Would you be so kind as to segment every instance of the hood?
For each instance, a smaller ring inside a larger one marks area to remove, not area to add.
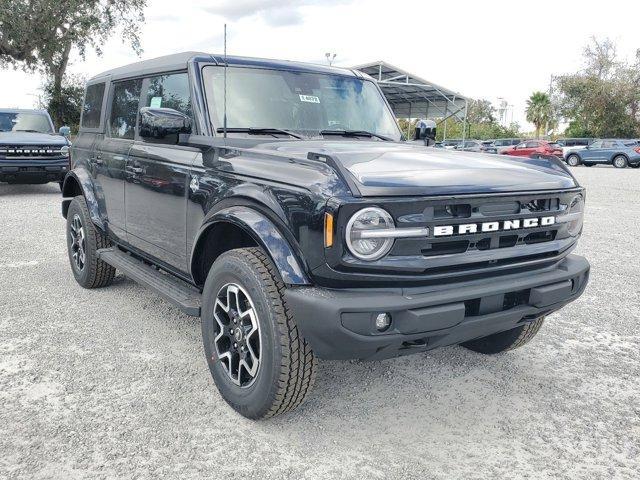
[[[21,131],[17,132],[0,132],[0,144],[5,145],[67,145],[68,143],[64,137],[60,135],[52,133],[50,134],[44,133],[24,132]]]
[[[577,187],[578,183],[560,161],[549,159],[531,159],[462,151],[454,151],[401,143],[370,141],[287,141],[261,144],[254,148],[261,150],[274,150],[286,155],[306,158],[312,152],[331,156],[342,168],[343,174],[350,177],[362,196],[427,195],[445,195],[487,193],[502,193],[545,190],[558,190]]]

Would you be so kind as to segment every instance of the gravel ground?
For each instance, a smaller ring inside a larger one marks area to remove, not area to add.
[[[588,189],[585,233],[578,250],[592,262],[591,284],[581,299],[550,317],[536,338],[527,346],[506,354],[485,357],[457,346],[383,362],[321,362],[315,390],[307,403],[291,414],[257,424],[239,416],[226,405],[216,391],[204,361],[198,320],[184,315],[152,293],[121,276],[108,289],[85,291],[73,281],[66,255],[58,186],[0,186],[0,466],[0,478],[56,479],[91,478],[254,478],[259,479],[378,478],[640,478],[640,370],[639,297],[640,171],[599,167],[574,169],[578,178]]]

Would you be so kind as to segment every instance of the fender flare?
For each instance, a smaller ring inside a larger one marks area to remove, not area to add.
[[[92,222],[101,229],[105,231],[105,225],[100,213],[99,205],[94,192],[93,183],[91,177],[85,170],[80,169],[76,169],[67,173],[65,177],[62,189],[63,200],[62,201],[62,215],[66,219],[68,209],[73,197],[67,195],[75,190],[72,185],[75,184],[79,186],[85,199],[91,218]]]
[[[221,223],[230,223],[246,231],[268,254],[279,272],[284,283],[290,285],[310,285],[311,283],[299,259],[291,245],[276,226],[267,216],[248,206],[242,205],[228,207],[218,211],[205,221],[198,234],[191,253],[190,264],[192,272],[196,253],[199,249],[206,232],[216,224]]]

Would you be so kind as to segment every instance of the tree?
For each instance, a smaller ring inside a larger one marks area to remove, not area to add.
[[[540,131],[548,122],[552,120],[552,107],[550,98],[548,94],[543,92],[538,91],[533,93],[527,101],[526,116],[527,121],[533,123],[536,129],[536,135],[538,139],[540,136]]]
[[[470,99],[468,106],[468,112],[467,116],[469,124],[492,124],[496,122],[496,116],[495,118],[496,109],[489,100],[483,99]]]
[[[0,66],[11,66],[31,72],[37,71],[46,75],[51,83],[51,103],[57,109],[52,112],[54,121],[59,126],[63,120],[62,110],[58,107],[63,103],[62,94],[63,84],[72,51],[76,50],[83,59],[88,48],[94,49],[98,54],[102,54],[101,47],[117,28],[121,30],[123,41],[130,43],[135,52],[140,53],[139,26],[144,20],[143,10],[147,0],[3,0],[0,4]]]
[[[576,74],[560,76],[556,79],[561,115],[568,120],[569,126],[564,133],[569,136],[600,137],[635,137],[640,135],[640,51],[636,53],[634,64],[618,60],[615,44],[608,39],[600,40],[593,38],[590,44],[584,50],[584,68]]]
[[[84,93],[85,77],[74,75],[65,75],[61,85],[60,95],[54,95],[54,85],[52,79],[48,79],[41,89],[42,93],[39,99],[39,107],[47,110],[53,117],[53,112],[60,116],[60,125],[65,125],[70,127],[73,134],[78,132],[80,120],[80,116]]]

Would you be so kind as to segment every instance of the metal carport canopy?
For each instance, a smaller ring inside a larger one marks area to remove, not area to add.
[[[383,61],[378,61],[353,67],[352,69],[362,72],[374,78],[382,89],[397,118],[426,118],[437,119],[441,121],[449,117],[454,116],[460,120],[464,120],[467,98],[459,93],[435,84]]]

